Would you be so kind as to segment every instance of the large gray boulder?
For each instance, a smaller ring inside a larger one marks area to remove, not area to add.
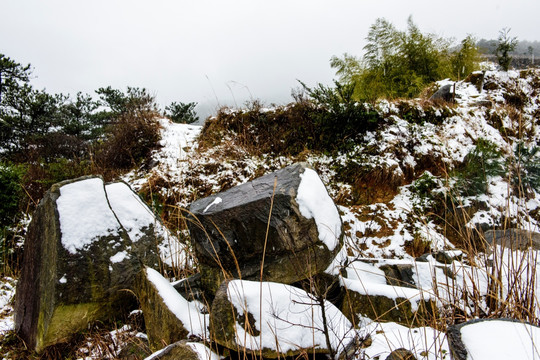
[[[190,206],[189,227],[195,252],[201,266],[203,282],[207,289],[215,292],[223,278],[237,278],[259,280],[261,268],[264,262],[263,280],[289,284],[309,277],[326,269],[342,245],[342,224],[337,208],[329,196],[325,187],[315,171],[302,164],[295,164],[224,192],[196,201]]]
[[[124,182],[105,186],[100,177],[86,177],[53,185],[38,205],[27,233],[21,275],[17,289],[15,307],[15,329],[29,347],[39,352],[47,346],[69,340],[76,332],[86,328],[91,321],[110,319],[123,314],[137,303],[129,290],[134,289],[134,280],[144,263],[154,267],[159,263],[157,244],[163,241],[163,229],[150,211]]]
[[[525,250],[529,248],[536,250],[540,250],[540,233],[518,229],[508,229],[504,230],[490,230],[485,232],[484,235],[486,241],[490,246],[499,245],[514,250]]]

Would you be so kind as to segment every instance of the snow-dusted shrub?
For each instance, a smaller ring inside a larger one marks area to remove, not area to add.
[[[105,141],[99,145],[97,152],[96,160],[100,167],[107,169],[123,169],[138,165],[149,158],[152,150],[156,147],[160,137],[160,126],[156,111],[152,108],[153,103],[148,103],[142,106],[136,103],[132,104],[128,103],[107,130],[107,137]]]
[[[215,146],[229,140],[253,155],[269,154],[290,155],[295,156],[306,150],[312,150],[324,152],[331,152],[349,149],[355,145],[367,131],[375,129],[383,118],[373,109],[369,105],[357,103],[352,100],[352,88],[336,84],[335,88],[328,87],[321,85],[312,89],[306,87],[309,98],[302,98],[291,104],[270,109],[264,108],[255,100],[247,110],[239,110],[221,109],[216,117],[206,121],[201,133],[200,142],[202,148]]]
[[[466,155],[464,160],[461,165],[457,168],[454,175],[456,179],[456,189],[458,193],[464,196],[470,196],[482,194],[487,192],[488,179],[491,177],[502,176],[506,173],[506,169],[501,152],[493,142],[480,138],[477,142],[476,147]]]
[[[528,147],[523,142],[519,142],[515,148],[513,161],[508,164],[512,170],[511,180],[514,190],[518,194],[532,195],[534,191],[540,191],[540,148],[535,145]]]

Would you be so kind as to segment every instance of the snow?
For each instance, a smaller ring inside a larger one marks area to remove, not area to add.
[[[62,235],[61,241],[65,249],[74,254],[79,250],[85,248],[101,237],[109,235],[118,235],[120,230],[120,226],[109,206],[105,192],[103,181],[99,178],[92,178],[64,185],[60,189],[60,195],[56,202],[59,216],[60,228]]]
[[[341,220],[337,209],[329,195],[324,185],[318,175],[314,170],[308,168],[300,175],[301,181],[297,193],[296,201],[299,207],[300,213],[308,219],[314,218],[317,225],[320,240],[325,244],[330,251],[333,251],[339,243],[339,239],[341,235]]]
[[[170,120],[164,118],[159,120],[162,127],[160,145],[163,147],[155,154],[154,158],[163,164],[172,168],[176,168],[178,164],[177,159],[185,159],[187,154],[186,147],[189,147],[194,141],[201,131],[202,127],[197,125],[172,123]]]
[[[313,296],[300,289],[284,284],[269,282],[259,282],[240,280],[230,280],[227,291],[228,298],[239,314],[249,313],[253,315],[255,328],[261,332],[257,337],[245,331],[243,325],[236,323],[236,341],[240,346],[256,351],[262,347],[282,352],[315,347],[323,349],[327,348],[323,328],[321,306],[316,301]],[[325,300],[326,321],[329,327],[330,344],[334,350],[340,350],[352,340],[355,334],[352,325],[334,305]]]
[[[13,309],[11,305],[15,295],[16,280],[10,277],[6,277],[4,278],[0,278],[0,340],[4,334],[14,329],[14,322]],[[0,356],[2,356],[1,352]]]
[[[343,286],[347,289],[362,295],[377,296],[382,296],[391,299],[393,299],[396,306],[400,303],[397,299],[407,299],[410,303],[412,312],[416,312],[418,309],[418,303],[423,300],[427,302],[430,298],[429,294],[417,289],[410,288],[390,285],[377,283],[372,283],[356,280],[352,280],[345,278],[341,278],[340,280]]]
[[[392,351],[400,348],[404,348],[411,351],[417,359],[430,360],[449,359],[449,349],[445,333],[436,330],[429,327],[409,328],[392,322],[386,323],[378,323],[364,317],[360,327],[363,335],[369,335],[372,341],[371,345],[362,351],[361,355],[356,359],[386,359]]]
[[[518,359],[523,360],[540,358],[540,328],[530,325],[518,322],[514,322],[499,320],[493,320],[491,321],[482,321],[475,323],[465,325],[460,329],[461,337],[470,358],[476,360],[495,360]]]
[[[187,342],[186,345],[192,348],[198,355],[200,360],[219,360],[223,358],[219,356],[219,355],[212,351],[212,350],[202,343],[191,342]]]
[[[136,193],[134,193],[128,185],[119,181],[118,183],[107,184],[105,187],[107,196],[109,200],[111,208],[118,218],[119,221],[127,232],[131,240],[135,242],[145,235],[142,230],[155,224],[156,220],[152,212]]]
[[[458,254],[446,237],[446,229],[429,218],[429,201],[418,201],[409,184],[398,187],[396,194],[369,204],[348,202],[357,185],[338,180],[337,168],[353,164],[370,169],[384,168],[395,177],[416,176],[428,169],[436,174],[429,161],[443,169],[431,194],[448,194],[453,182],[453,172],[481,137],[500,146],[504,160],[511,160],[519,137],[529,146],[540,142],[537,118],[539,99],[538,92],[532,85],[533,77],[521,78],[518,71],[503,73],[491,68],[486,73],[486,80],[496,84],[498,89],[478,91],[473,85],[462,82],[456,83],[457,105],[433,110],[436,116],[449,116],[436,125],[428,122],[414,123],[403,117],[395,103],[383,99],[373,107],[385,118],[379,130],[364,133],[364,141],[349,151],[330,156],[312,153],[306,154],[305,161],[319,173],[318,179],[313,170],[305,170],[297,198],[303,216],[315,219],[321,240],[333,250],[341,229],[338,215],[342,213],[344,246],[326,271],[339,276],[344,265],[347,276],[342,283],[363,293],[408,298],[414,303],[421,298],[432,297],[460,308],[466,318],[474,318],[479,311],[488,311],[485,301],[492,273],[491,262],[501,261],[501,296],[505,298],[516,280],[533,289],[539,289],[540,276],[537,252],[504,252],[497,246],[489,257],[470,258],[470,254],[464,253],[464,260],[445,265],[428,256],[426,262],[416,262],[406,249],[407,242],[418,239],[431,242],[431,249]],[[234,134],[224,133],[223,144],[198,151],[196,139],[201,130],[199,126],[172,123],[161,119],[162,148],[153,153],[154,167],[149,171],[134,171],[124,178],[137,190],[156,177],[168,185],[156,190],[165,197],[178,200],[177,206],[185,208],[201,192],[220,192],[224,184],[234,186],[293,163],[297,158],[264,154],[255,157],[234,143]],[[467,224],[472,230],[484,225],[492,228],[511,227],[538,231],[537,211],[540,207],[540,195],[535,192],[527,199],[516,197],[507,176],[488,179],[488,192],[479,196],[462,198],[462,205],[473,211]],[[386,358],[391,351],[401,347],[411,350],[418,359],[449,359],[448,348],[443,333],[430,328],[409,328],[393,323],[378,323],[365,319],[360,331],[370,335],[374,343],[359,353],[359,358]],[[99,211],[89,211],[89,219],[80,203],[86,189],[77,189],[75,197],[68,201],[67,185],[61,189],[59,212],[74,214],[73,222],[64,216],[61,229],[71,252],[88,245],[97,236],[110,230],[101,219],[115,218]],[[259,309],[261,289],[257,285],[242,285],[247,304],[238,300],[236,308],[249,306],[259,326],[264,323],[262,337],[246,337],[243,341],[258,344],[270,340],[271,329],[280,324],[267,308],[277,308],[298,295],[263,287],[263,309]],[[107,195],[121,222],[134,240],[139,238],[141,225],[151,212],[135,203],[140,200],[126,189],[108,190]],[[172,293],[164,296],[186,322],[200,323],[194,333],[205,333],[199,325],[208,322],[207,315],[200,314],[200,304],[187,302]],[[388,285],[381,265],[411,265],[413,281],[418,290]],[[530,335],[506,328],[500,332],[518,332],[514,340],[499,341],[498,332],[479,328],[470,346],[479,349],[506,343],[530,339]],[[170,235],[158,248],[168,264],[187,263],[186,248]],[[506,90],[514,86],[524,91],[527,99],[517,121],[504,97]],[[13,328],[10,301],[12,289],[0,294],[0,331]],[[279,328],[285,339],[280,344],[308,342],[305,330],[290,331]],[[421,100],[409,100],[408,104],[423,112]],[[221,202],[217,197],[204,211],[213,211]],[[111,262],[120,261],[126,254],[122,250],[111,258]],[[167,280],[162,278],[161,292],[171,291]],[[238,154],[233,162],[225,155],[230,149]],[[338,213],[328,197],[339,200]],[[119,203],[113,199],[125,192],[126,197]],[[479,101],[492,102],[490,107],[477,105]],[[481,344],[483,333],[488,340],[489,344]],[[520,358],[521,354],[513,354],[505,358]],[[519,128],[523,135],[512,134]],[[81,226],[81,218],[90,224]],[[454,83],[447,80],[438,84]]]
[[[218,197],[216,197],[216,199],[206,207],[203,211],[203,213],[206,213],[210,208],[211,207],[215,205],[217,205],[221,203],[222,203],[222,198]]]
[[[110,260],[111,263],[117,263],[121,262],[130,256],[128,254],[126,251],[121,251],[111,257]]]
[[[208,338],[209,315],[201,313],[202,304],[195,301],[190,302],[180,295],[167,279],[162,276],[156,271],[146,267],[147,276],[148,280],[155,286],[164,303],[167,307],[182,323],[185,329],[189,332],[188,336],[194,335],[204,339]]]
[[[177,267],[183,267],[187,261],[187,250],[184,244],[180,243],[177,238],[171,235],[168,231],[154,215],[152,211],[130,187],[126,183],[120,182],[105,185],[107,196],[113,211],[133,242],[136,242],[145,235],[144,231],[152,227],[155,234],[158,238],[162,238],[162,242],[158,244],[158,248],[161,260],[167,265]],[[110,259],[112,263],[122,262],[128,255],[121,252],[115,255]]]

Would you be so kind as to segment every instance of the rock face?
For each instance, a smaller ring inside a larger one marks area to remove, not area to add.
[[[525,250],[529,248],[536,250],[540,250],[540,233],[525,230],[515,229],[508,229],[506,230],[490,230],[485,232],[484,235],[486,242],[491,245],[499,245],[514,250]]]
[[[136,274],[140,272],[141,264],[158,265],[157,245],[162,239],[160,234],[156,234],[158,222],[136,194],[124,183],[105,185],[99,177],[86,177],[53,185],[38,205],[28,230],[21,275],[16,295],[15,314],[16,331],[29,347],[39,352],[47,346],[67,340],[76,332],[87,327],[89,322],[100,319],[109,319],[122,314],[134,304],[134,298],[124,289],[132,289]]]
[[[276,281],[289,284],[308,277],[325,269],[339,250],[342,243],[342,223],[337,209],[316,172],[302,164],[296,164],[218,194],[196,201],[190,206],[191,218],[188,222],[196,255],[201,265],[204,285],[211,291],[216,291],[225,274],[229,277],[247,279],[260,279],[260,269],[264,258],[263,280]],[[269,223],[270,208],[272,211]]]
[[[285,356],[295,356],[307,350],[307,353],[332,353],[336,355],[345,352],[349,344],[355,340],[355,334],[352,325],[334,305],[327,301],[319,302],[311,295],[301,289],[288,285],[271,282],[261,282],[232,279],[222,283],[213,302],[210,317],[212,339],[221,345],[238,352],[256,355],[261,354],[265,358],[281,358]],[[324,330],[325,322],[328,326],[327,339]]]
[[[427,314],[437,310],[435,304],[427,300],[421,300],[409,299],[403,296],[372,295],[349,289],[348,288],[342,304],[341,309],[345,316],[355,324],[360,324],[359,315],[364,315],[371,319],[378,321],[387,321],[396,322],[405,325],[424,325],[425,320],[432,317]]]

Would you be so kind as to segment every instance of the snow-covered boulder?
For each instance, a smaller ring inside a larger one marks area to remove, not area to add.
[[[511,359],[530,360],[538,358],[539,351],[538,344],[540,344],[540,327],[514,320],[504,319],[484,319],[480,320],[474,320],[449,327],[447,334],[451,355],[454,360],[462,360],[471,359],[480,360]]]
[[[223,271],[229,277],[251,280],[259,280],[262,265],[264,261],[263,280],[289,284],[309,277],[326,269],[341,247],[343,234],[341,218],[336,207],[317,173],[304,164],[298,163],[228,190],[194,202],[190,207],[190,218],[189,225],[193,246],[201,267],[204,285],[211,291],[216,291],[223,278]]]
[[[308,353],[331,353],[338,355],[344,352],[355,339],[356,333],[351,324],[333,304],[325,300],[320,302],[312,295],[301,289],[288,285],[271,282],[261,282],[241,280],[228,280],[221,284],[212,305],[210,319],[212,339],[219,344],[235,351],[259,354],[266,358],[274,358],[297,355],[304,351]]]
[[[127,289],[133,289],[135,276],[141,271],[142,264],[156,266],[159,261],[157,245],[164,240],[164,230],[148,208],[134,192],[124,183],[105,185],[100,177],[86,177],[53,185],[38,205],[28,230],[20,280],[17,289],[15,311],[16,330],[27,345],[39,352],[46,346],[67,340],[76,332],[87,327],[88,323],[100,319],[108,319],[122,314],[136,303]]]
[[[193,337],[207,339],[207,328],[209,324],[208,314],[203,313],[204,305],[196,301],[189,301],[177,292],[177,291],[170,282],[153,269],[145,268],[141,273],[136,292],[145,319],[146,331],[150,345],[151,350],[157,350],[162,348],[164,344],[171,344],[177,341]]]
[[[342,271],[341,284],[345,290],[341,310],[350,321],[359,326],[361,318],[366,317],[378,321],[390,321],[408,325],[421,324],[437,311],[437,305],[429,293],[421,289],[418,283],[420,275],[415,272],[424,267],[419,265],[415,267],[409,263],[403,263],[398,260],[394,262],[390,260],[382,261],[382,265],[376,264],[371,260],[354,260]],[[429,269],[427,276],[431,279]]]

